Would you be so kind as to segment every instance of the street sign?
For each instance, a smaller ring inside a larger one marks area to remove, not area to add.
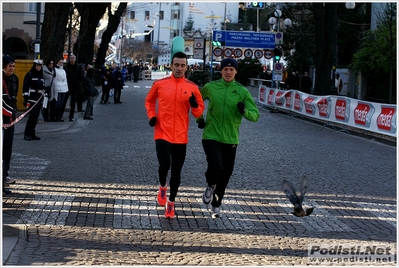
[[[277,81],[282,81],[283,66],[284,65],[278,62],[276,64],[275,62],[274,69],[274,80]]]
[[[193,49],[193,58],[196,59],[201,59],[203,58],[204,50],[205,49]]]
[[[253,53],[252,49],[246,49],[244,52],[244,56],[247,58],[252,58],[253,54]]]
[[[234,52],[234,56],[237,58],[241,58],[242,54],[242,50],[240,49],[235,49]]]
[[[270,50],[265,50],[264,53],[264,57],[267,59],[271,59],[273,56],[273,52]]]
[[[231,57],[233,53],[232,49],[228,48],[224,49],[224,56],[227,57]]]
[[[263,48],[274,49],[276,42],[275,33],[248,32],[242,31],[213,31],[213,40],[216,41],[223,42],[226,47],[254,48]]]
[[[204,48],[204,39],[194,39],[194,47],[195,49]]]
[[[214,56],[218,57],[222,56],[223,52],[223,51],[220,47],[216,47],[218,48],[215,48],[213,52]]]
[[[263,51],[261,50],[255,50],[254,54],[255,58],[259,59],[263,57]]]
[[[245,7],[246,8],[251,8],[264,9],[266,5],[266,2],[240,2],[239,5],[241,5]]]

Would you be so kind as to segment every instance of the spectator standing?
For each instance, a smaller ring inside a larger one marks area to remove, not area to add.
[[[121,104],[122,102],[120,100],[122,89],[123,88],[122,75],[120,68],[121,67],[116,67],[113,72],[114,88],[114,103],[117,104]]]
[[[172,72],[171,76],[155,81],[149,91],[145,100],[145,105],[150,126],[154,128],[154,137],[157,156],[159,164],[158,172],[160,184],[157,199],[160,206],[166,206],[164,214],[165,218],[173,218],[175,214],[174,209],[175,198],[177,194],[181,179],[181,172],[185,159],[188,140],[189,114],[191,108],[192,115],[196,118],[200,117],[204,109],[204,104],[198,87],[183,76],[187,69],[187,57],[185,53],[177,52],[172,56]],[[170,186],[170,194],[167,201],[167,176],[170,168],[171,169]]]
[[[79,112],[83,112],[83,103],[85,100],[86,99],[85,92],[82,86],[78,86],[77,91],[76,97],[76,101],[77,111]],[[86,68],[85,64],[81,63],[78,64],[78,65],[81,72],[81,76],[84,77],[86,76]],[[89,67],[89,66],[90,65],[86,66]]]
[[[141,69],[138,63],[135,63],[133,69],[132,67],[133,77],[133,81],[137,83],[139,79],[139,74],[141,70]]]
[[[28,111],[29,116],[25,126],[24,135],[24,140],[30,141],[31,140],[41,140],[36,134],[36,130],[35,130],[42,106],[44,94],[44,85],[43,72],[42,68],[43,64],[42,60],[36,59],[33,64],[29,72],[25,75],[23,84],[23,88],[24,106],[31,110]]]
[[[258,73],[258,78],[261,79],[265,80],[269,80],[271,79],[267,79],[267,68],[266,66],[262,66],[262,71],[260,71],[259,75]]]
[[[15,68],[15,60],[11,56],[3,54],[2,64],[3,68],[2,93],[2,107],[3,121],[2,132],[3,136],[2,143],[2,172],[3,190],[3,194],[10,194],[11,190],[8,189],[9,184],[14,184],[16,181],[9,176],[10,162],[11,162],[14,133],[15,132],[14,125],[6,127],[4,127],[4,124],[9,124],[16,119],[17,111],[17,105],[16,107],[17,100],[19,81],[18,77],[14,74]]]
[[[70,55],[69,61],[66,66],[65,70],[67,75],[68,87],[67,100],[68,98],[68,94],[70,98],[70,106],[69,121],[72,122],[74,117],[76,101],[77,99],[77,95],[78,91],[82,84],[83,78],[82,70],[81,70],[76,62],[76,56],[74,55]],[[65,110],[66,101],[63,107]]]
[[[44,66],[43,67],[43,75],[45,86],[45,94],[48,99],[47,98],[47,103],[46,108],[44,104],[42,110],[43,114],[43,117],[45,122],[55,121],[55,108],[56,100],[52,94],[51,90],[55,74],[54,65],[54,61],[52,60],[47,60]]]
[[[294,72],[292,72],[285,81],[285,85],[287,90],[297,89],[298,88],[297,83],[296,73]]]
[[[53,82],[52,89],[52,93],[55,97],[56,102],[55,109],[55,117],[56,115],[55,121],[58,122],[64,122],[64,120],[62,119],[64,111],[64,105],[67,101],[68,93],[68,85],[66,72],[64,69],[64,62],[62,58],[58,60],[56,65],[54,69],[55,71],[55,76]]]
[[[231,58],[227,58],[221,61],[221,71],[222,79],[206,83],[201,90],[201,94],[204,101],[209,100],[208,108],[206,116],[206,122],[202,115],[197,121],[199,128],[203,128],[202,143],[208,165],[205,174],[207,186],[203,194],[202,199],[205,204],[211,204],[211,214],[213,218],[221,217],[220,208],[226,189],[234,168],[237,147],[239,143],[239,128],[243,117],[248,120],[253,122],[257,122],[259,117],[259,112],[251,94],[244,86],[234,80],[238,68],[237,61]]]
[[[125,64],[122,68],[121,72],[122,74],[122,86],[125,86],[125,82],[127,77],[127,69]]]
[[[127,68],[127,79],[128,81],[132,81],[133,70],[133,66],[132,63],[129,63],[128,67]]]
[[[288,77],[288,72],[286,67],[284,67],[283,70],[282,76],[282,80],[281,87],[284,89],[286,89],[286,83],[285,85],[286,81],[286,80]]]
[[[88,120],[93,120],[92,116],[93,114],[93,100],[94,98],[97,94],[97,90],[95,86],[94,75],[95,77],[95,69],[93,68],[89,68],[91,69],[87,70],[87,74],[83,81],[82,86],[85,92],[86,97],[87,101],[86,108],[83,119]]]
[[[303,77],[301,79],[301,90],[305,93],[306,93],[310,94],[310,92],[312,85],[312,81],[310,77],[308,76],[308,72],[305,72]]]
[[[101,78],[102,94],[100,103],[103,104],[109,104],[109,97],[110,89],[113,88],[113,84],[114,84],[112,75],[111,74],[109,69],[106,69],[105,71],[105,75]]]

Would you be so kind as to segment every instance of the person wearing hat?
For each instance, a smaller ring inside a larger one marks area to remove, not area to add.
[[[43,65],[43,61],[39,59],[35,59],[33,65],[28,73],[24,76],[23,89],[24,105],[29,111],[29,116],[25,126],[24,135],[24,140],[30,141],[33,140],[41,140],[36,134],[36,127],[39,115],[42,107],[45,90],[44,91],[45,85],[43,75],[43,71],[42,67]]]
[[[221,71],[222,79],[209,82],[200,90],[204,101],[209,100],[207,113],[205,119],[202,115],[197,121],[199,128],[203,129],[202,142],[208,165],[205,175],[207,186],[203,194],[202,199],[205,204],[211,204],[211,216],[214,218],[221,217],[220,209],[225,191],[234,168],[235,159],[237,147],[239,143],[239,128],[243,117],[252,122],[257,122],[259,117],[259,111],[254,101],[252,96],[246,87],[235,81],[235,76],[237,73],[238,67],[237,60],[230,58],[224,58],[221,63]]]
[[[15,62],[14,58],[8,55],[3,54],[3,69],[2,92],[2,104],[3,124],[9,124],[16,119],[17,109],[16,105],[17,99],[19,81],[17,76],[14,74],[15,66]],[[12,192],[8,188],[9,184],[14,184],[15,180],[10,177],[9,174],[10,165],[12,154],[12,150],[14,135],[14,125],[6,127],[3,126],[2,162],[3,193],[8,194]]]

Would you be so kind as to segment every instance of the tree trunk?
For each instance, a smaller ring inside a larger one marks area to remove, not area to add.
[[[109,3],[75,3],[75,6],[78,11],[80,15],[80,27],[78,39],[74,45],[73,51],[77,56],[77,63],[92,64],[94,51],[94,44],[96,29],[100,20],[104,15]]]
[[[96,63],[96,68],[101,68],[102,65],[104,65],[106,53],[108,49],[108,45],[110,42],[113,35],[118,28],[120,21],[121,17],[123,14],[127,6],[127,3],[120,3],[117,10],[116,9],[115,14],[112,14],[108,8],[108,17],[109,17],[107,29],[103,32],[101,43],[97,54]]]
[[[337,35],[337,4],[333,3],[313,3],[314,10],[313,8],[315,22],[316,38],[316,61],[315,65],[316,69],[315,87],[314,92],[315,95],[329,95],[334,81],[331,76],[331,70],[333,65],[333,61],[336,49]]]
[[[66,28],[68,21],[70,3],[45,3],[45,10],[42,28],[41,31],[41,57],[44,61],[51,60],[55,62],[63,57],[64,47],[66,39]]]

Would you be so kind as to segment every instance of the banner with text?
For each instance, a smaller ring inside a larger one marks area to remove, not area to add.
[[[258,91],[258,102],[276,108],[288,110],[296,113],[330,122],[346,125],[382,134],[396,137],[397,127],[396,121],[397,115],[397,106],[392,104],[384,104],[364,101],[347,97],[331,95],[323,96],[318,96],[305,93],[295,90],[281,90],[267,87],[260,84]]]

